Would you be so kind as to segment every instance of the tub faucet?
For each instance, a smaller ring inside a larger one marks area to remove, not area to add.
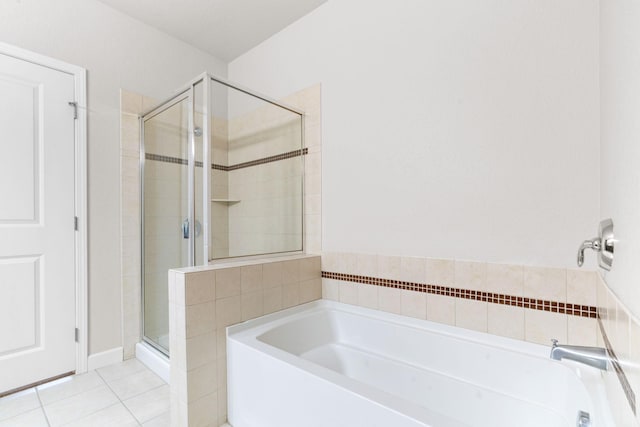
[[[552,339],[553,344],[551,349],[550,358],[554,360],[559,360],[566,359],[575,361],[603,370],[607,370],[609,358],[606,349],[598,347],[575,346],[571,345],[558,345],[558,340]]]

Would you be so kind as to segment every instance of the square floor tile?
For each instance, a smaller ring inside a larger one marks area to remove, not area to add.
[[[17,393],[1,398],[0,399],[0,421],[8,419],[40,407],[40,403],[35,389],[29,389],[22,392]]]
[[[36,388],[41,401],[44,406],[88,391],[105,384],[98,374],[94,370],[83,374],[66,377],[52,382],[41,385]]]
[[[166,384],[163,380],[152,372],[145,369],[145,370],[109,383],[111,388],[121,400],[125,400],[153,389]]]
[[[102,378],[108,383],[131,375],[148,369],[140,362],[136,359],[130,359],[125,361],[100,368],[97,371]]]
[[[0,422],[0,427],[47,427],[49,426],[42,408],[39,407],[35,409],[5,420]]]
[[[115,404],[69,424],[65,425],[65,427],[109,427],[113,426],[122,427],[134,427],[139,425],[139,424],[132,414],[125,408],[121,402]]]
[[[143,427],[171,427],[171,418],[170,413],[171,412],[167,411],[163,413],[163,414],[148,421],[143,424]]]
[[[125,405],[140,423],[143,423],[156,417],[167,411],[170,406],[170,396],[169,398],[170,389],[168,385],[163,385],[124,401]]]
[[[46,414],[51,425],[56,426],[63,425],[83,418],[118,402],[117,396],[105,385],[103,385],[84,393],[61,400],[51,404],[44,406]]]

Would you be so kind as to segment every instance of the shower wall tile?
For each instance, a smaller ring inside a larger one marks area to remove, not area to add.
[[[431,295],[427,295],[427,320],[450,325],[456,325],[456,312],[455,308],[456,300],[452,297],[441,295]]]
[[[330,279],[322,279],[322,298],[334,301],[339,301],[340,295],[339,281]],[[379,302],[380,307],[383,311],[386,305],[383,306],[382,302]],[[382,299],[382,293],[379,293],[379,298]],[[399,293],[398,295],[398,308],[399,306]]]
[[[455,261],[455,286],[462,289],[473,289],[482,291],[486,290],[486,283],[487,267],[486,263],[462,261]]]
[[[496,293],[517,296],[522,296],[524,288],[524,275],[523,266],[516,265],[496,264],[488,263],[486,273],[486,284],[485,288],[487,291]]]
[[[551,339],[556,339],[562,343],[568,342],[568,316],[565,314],[545,312],[539,310],[525,309],[525,340],[544,345],[550,345]]]
[[[402,315],[423,319],[427,319],[427,296],[425,293],[421,293],[405,290],[401,290],[401,311]]]
[[[385,288],[381,287],[378,291],[378,309],[382,311],[398,314],[402,314],[402,291],[398,289],[389,288]],[[323,289],[323,296],[325,295],[324,292],[324,286]],[[427,314],[428,312],[428,307],[427,308]]]
[[[445,286],[454,286],[455,280],[455,263],[453,260],[441,259],[436,259],[426,258],[426,282],[432,284],[437,284]]]
[[[455,325],[466,329],[475,330],[481,332],[487,332],[488,313],[488,306],[487,302],[462,299],[456,299],[455,304],[456,311],[455,318]]]
[[[596,305],[596,276],[587,271],[570,269],[567,272],[567,298],[576,303],[587,305]]]
[[[521,340],[525,340],[525,317],[524,308],[501,305],[493,304],[488,304],[487,319],[487,332],[491,334]]]
[[[370,308],[377,309],[379,308],[379,299],[378,294],[380,287],[369,285],[362,285],[357,288],[358,296],[358,305]]]
[[[122,90],[120,96],[121,111],[120,118],[120,166],[121,170],[120,187],[121,221],[121,274],[123,329],[123,355],[126,360],[135,356],[135,343],[140,342],[141,318],[140,277],[141,273],[140,221],[139,199],[140,195],[139,160],[139,152],[140,142],[138,116],[142,108],[142,96]]]
[[[196,426],[203,421],[217,420],[217,425],[225,424],[227,418],[226,347],[225,327],[305,302],[320,299],[322,295],[321,264],[320,256],[303,256],[240,261],[221,264],[169,271],[170,340],[172,355],[170,362],[172,375],[171,390],[172,425]]]
[[[552,268],[534,267],[524,266],[524,297],[556,301],[567,301],[567,273],[566,269]]]

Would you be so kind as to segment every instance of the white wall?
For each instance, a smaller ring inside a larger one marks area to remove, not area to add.
[[[122,345],[121,336],[119,165],[119,89],[123,88],[157,98],[166,98],[197,74],[207,70],[222,76],[226,75],[226,64],[209,55],[120,13],[94,0],[10,0],[0,2],[0,41],[8,43],[59,59],[88,69],[89,135],[89,231],[90,353],[96,353]]]
[[[612,217],[614,224],[614,232],[617,239],[613,268],[605,277],[606,282],[635,315],[640,317],[640,230],[640,25],[640,2],[633,0],[601,0],[600,37],[601,149],[601,217]]]
[[[599,213],[598,0],[439,1],[407,0],[400,2],[356,0],[330,1],[230,64],[228,78],[277,98],[322,81],[323,125],[323,251],[345,251],[427,256],[566,267],[574,266],[578,244],[596,232]],[[595,265],[590,254],[589,266]]]

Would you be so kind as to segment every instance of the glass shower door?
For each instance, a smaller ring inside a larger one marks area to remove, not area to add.
[[[143,176],[143,252],[143,339],[167,355],[169,351],[168,269],[190,266],[193,248],[193,243],[190,237],[194,231],[189,222],[190,212],[189,177],[193,172],[193,159],[190,155],[191,142],[189,137],[191,100],[188,93],[160,107],[143,118],[142,172]]]

